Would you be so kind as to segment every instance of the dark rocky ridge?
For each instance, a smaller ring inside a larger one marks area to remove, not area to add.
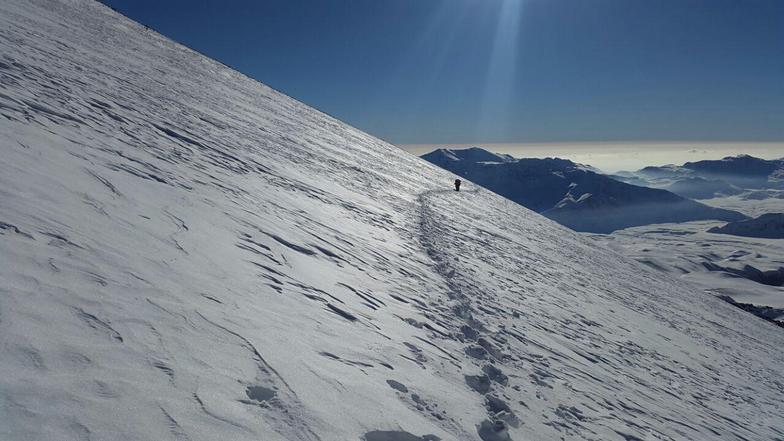
[[[784,213],[766,213],[756,218],[729,223],[723,226],[710,228],[709,232],[714,233],[761,238],[780,239],[784,238]]]

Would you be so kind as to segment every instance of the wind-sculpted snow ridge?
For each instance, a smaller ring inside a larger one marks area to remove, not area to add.
[[[598,440],[685,439],[762,440],[784,438],[781,404],[784,383],[781,329],[614,253],[486,190],[446,191],[454,176],[276,92],[87,0],[8,0],[0,3],[0,257],[0,440],[364,440],[369,441],[583,439]]]

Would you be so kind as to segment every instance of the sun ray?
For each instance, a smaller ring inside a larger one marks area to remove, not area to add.
[[[498,22],[492,48],[485,81],[483,98],[477,128],[477,139],[487,139],[491,133],[503,133],[503,128],[508,122],[514,96],[519,33],[523,10],[523,0],[501,0],[498,17]]]

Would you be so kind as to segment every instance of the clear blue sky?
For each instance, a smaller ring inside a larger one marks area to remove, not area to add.
[[[493,143],[636,140],[784,141],[784,0],[241,0],[104,0],[126,15],[300,100],[395,144]]]

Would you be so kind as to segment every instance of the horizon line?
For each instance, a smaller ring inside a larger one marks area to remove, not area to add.
[[[568,141],[531,141],[509,142],[473,142],[445,143],[441,142],[437,143],[390,143],[401,148],[409,147],[448,146],[462,147],[465,146],[479,147],[484,146],[514,146],[537,145],[617,145],[621,144],[638,145],[661,145],[665,144],[672,145],[682,145],[693,144],[706,145],[710,144],[723,145],[736,145],[740,144],[759,145],[784,145],[784,139],[780,140],[753,141],[747,140],[724,140],[720,141],[716,140],[616,140],[598,141],[590,140]]]

